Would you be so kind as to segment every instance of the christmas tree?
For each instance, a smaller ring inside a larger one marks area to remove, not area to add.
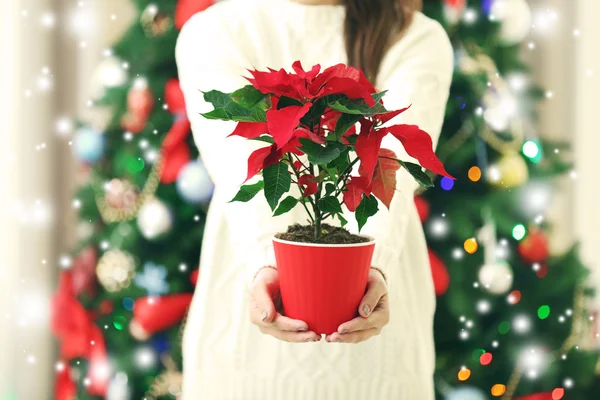
[[[548,248],[549,226],[544,218],[553,178],[571,171],[572,166],[563,160],[566,145],[542,141],[531,127],[533,103],[546,97],[544,91],[528,82],[526,66],[520,61],[519,50],[532,22],[526,0],[468,0],[436,0],[425,0],[424,13],[444,24],[456,48],[456,70],[438,154],[458,181],[438,179],[435,187],[415,198],[430,246],[432,272],[439,297],[435,323],[437,351],[436,387],[440,400],[483,400],[493,396],[508,399],[592,399],[600,390],[600,380],[596,378],[597,352],[583,351],[593,341],[585,300],[590,293],[585,286],[586,268],[578,261],[577,248],[558,256]],[[181,336],[185,315],[198,275],[197,269],[205,212],[213,189],[194,148],[177,77],[174,50],[179,29],[192,14],[209,6],[212,0],[132,0],[139,16],[98,68],[99,93],[93,104],[111,111],[111,119],[102,127],[81,124],[72,141],[85,180],[75,195],[73,204],[79,211],[78,242],[71,257],[65,257],[53,306],[52,326],[60,345],[60,358],[56,366],[55,399],[154,399],[178,397],[181,389]]]
[[[426,233],[438,301],[435,319],[435,333],[437,357],[436,388],[438,398],[449,400],[481,400],[495,397],[524,400],[596,398],[600,388],[600,377],[596,375],[597,352],[587,350],[595,339],[585,298],[591,294],[584,285],[587,271],[578,258],[576,245],[565,254],[556,254],[549,248],[548,237],[551,227],[544,217],[550,202],[555,178],[572,171],[573,166],[564,160],[568,146],[543,140],[534,129],[534,104],[552,96],[531,82],[526,65],[521,61],[520,51],[532,25],[532,12],[525,0],[425,0],[424,12],[444,25],[454,45],[456,66],[444,126],[437,153],[457,182],[439,178],[435,187],[415,198]]]
[[[64,257],[57,290],[52,303],[52,327],[60,346],[60,359],[56,365],[55,398],[63,400],[76,398],[80,400],[105,398],[110,400],[175,398],[181,392],[181,343],[182,325],[198,276],[198,262],[206,211],[212,192],[212,185],[194,147],[177,76],[174,51],[179,30],[193,14],[211,5],[213,1],[133,0],[139,14],[129,29],[106,55],[93,77],[94,94],[93,105],[109,111],[111,116],[103,126],[80,124],[73,137],[72,146],[74,155],[81,163],[84,184],[78,188],[73,204],[78,210],[80,222],[77,229],[79,241],[71,257]]]

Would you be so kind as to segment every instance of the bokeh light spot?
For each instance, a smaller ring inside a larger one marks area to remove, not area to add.
[[[478,244],[475,238],[468,238],[464,243],[464,247],[465,251],[469,254],[474,254],[478,249]]]
[[[487,353],[487,352],[483,354],[482,354],[479,361],[480,361],[481,365],[486,366],[490,364],[492,360],[493,357],[491,353]]]
[[[498,330],[500,334],[507,334],[510,330],[510,322],[506,321],[504,321],[500,323]]]
[[[518,241],[522,240],[525,237],[526,233],[526,229],[524,225],[522,224],[518,224],[513,228],[512,233],[513,238]]]
[[[538,317],[542,320],[547,319],[550,314],[550,307],[547,305],[542,305],[538,310]]]
[[[454,186],[454,180],[447,177],[443,177],[441,180],[441,188],[447,191],[451,190]]]
[[[464,381],[468,380],[471,375],[471,371],[469,369],[465,368],[466,369],[461,369],[458,373],[458,377],[459,381]]]
[[[503,395],[506,391],[506,386],[502,384],[496,384],[492,387],[491,392],[491,394],[496,397],[499,397]]]
[[[476,182],[480,180],[482,175],[481,169],[479,167],[475,166],[474,166],[470,168],[468,172],[468,176],[471,181]]]

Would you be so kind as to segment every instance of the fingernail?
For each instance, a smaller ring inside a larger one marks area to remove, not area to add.
[[[298,327],[297,331],[300,332],[305,332],[309,329],[307,327],[301,326],[302,327]]]
[[[268,315],[268,311],[266,309],[264,312],[263,310],[262,317],[262,321],[265,321],[267,319]]]
[[[341,331],[342,334],[346,334],[350,332],[349,331],[348,329],[345,329]]]
[[[363,312],[368,316],[371,312],[371,310],[368,304],[365,304],[363,307]]]
[[[306,342],[313,342],[315,341],[311,338],[306,339]]]
[[[337,338],[337,340],[336,338],[334,342],[338,343],[341,342],[341,339]]]

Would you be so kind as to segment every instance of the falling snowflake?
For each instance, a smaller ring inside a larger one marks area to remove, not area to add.
[[[143,272],[136,274],[134,281],[137,286],[146,290],[149,296],[158,296],[167,293],[169,288],[166,281],[167,275],[167,270],[165,266],[161,265],[157,265],[151,262],[146,262],[143,267]]]

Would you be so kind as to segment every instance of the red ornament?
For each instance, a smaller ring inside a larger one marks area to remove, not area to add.
[[[540,230],[533,230],[518,244],[517,249],[519,254],[524,261],[528,263],[538,263],[547,259],[549,255],[548,239],[545,233]]]
[[[163,171],[161,175],[161,182],[164,184],[169,184],[176,181],[181,168],[189,162],[191,157],[189,148],[186,142],[191,129],[190,123],[187,117],[184,96],[179,84],[179,81],[175,79],[170,79],[165,86],[165,101],[170,112],[175,115],[176,120],[167,134],[162,145],[162,151],[164,158],[164,162]]]
[[[122,128],[132,133],[140,133],[144,128],[152,112],[154,105],[154,98],[146,80],[142,78],[136,80],[134,84],[128,92],[127,103],[127,113],[122,117],[121,122]]]
[[[88,357],[90,365],[87,376],[91,382],[87,387],[87,392],[92,395],[97,396],[106,397],[110,376],[110,367],[109,365],[106,347],[102,333],[99,327],[94,324],[91,328],[91,332],[90,351]]]
[[[519,397],[515,397],[514,400],[554,400],[552,396],[552,392],[547,392],[543,393],[537,393]]]
[[[96,283],[97,283],[95,270],[97,262],[97,250],[93,247],[89,246],[82,250],[73,260],[71,269],[72,273],[72,282],[74,294],[76,297],[82,293],[93,295],[96,290]]]
[[[138,298],[135,302],[132,323],[135,329],[140,328],[148,335],[170,328],[179,322],[183,319],[192,300],[192,294],[184,293],[157,297],[146,297]]]
[[[206,9],[215,3],[215,0],[179,0],[175,12],[175,25],[178,30],[181,30],[184,25],[193,15]]]
[[[76,398],[77,392],[76,384],[72,379],[70,375],[70,369],[68,363],[61,361],[61,369],[58,370],[55,377],[54,386],[54,400],[73,400]]]
[[[429,204],[425,198],[421,196],[415,196],[414,198],[414,202],[420,219],[421,223],[423,223],[429,218],[430,212],[430,208]]]
[[[101,313],[101,314],[105,315],[109,314],[114,310],[114,306],[111,300],[105,299],[100,304],[99,309]]]
[[[438,296],[445,294],[448,289],[450,282],[450,277],[447,268],[441,259],[429,248],[428,253],[431,267],[431,271],[435,290],[435,294]]]
[[[462,10],[466,5],[466,0],[444,0],[444,3],[448,6],[455,8],[458,8]]]
[[[199,276],[199,269],[195,269],[190,275],[190,279],[191,283],[195,286],[197,285],[197,283]]]

